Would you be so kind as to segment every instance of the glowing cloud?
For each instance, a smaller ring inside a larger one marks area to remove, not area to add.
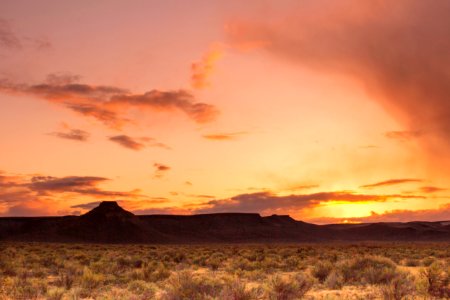
[[[403,122],[411,132],[423,132],[440,137],[443,144],[450,148],[450,107],[448,99],[450,92],[450,68],[450,1],[440,0],[428,2],[419,0],[377,1],[367,1],[351,0],[345,1],[325,0],[299,1],[288,11],[259,18],[246,18],[233,22],[232,30],[228,31],[230,42],[236,45],[244,44],[254,41],[265,41],[265,48],[272,54],[327,73],[335,72],[347,74],[360,81],[374,97],[393,115]]]
[[[187,91],[183,90],[166,91],[154,90],[141,94],[134,94],[124,89],[112,86],[90,85],[77,83],[73,82],[76,78],[63,77],[62,79],[55,78],[55,75],[51,75],[45,83],[33,85],[21,84],[16,84],[4,79],[0,81],[0,92],[11,94],[18,94],[27,95],[44,99],[63,106],[85,116],[92,117],[110,127],[118,129],[130,121],[127,116],[127,112],[132,109],[160,111],[168,111],[178,110],[183,112],[192,119],[199,123],[209,122],[215,118],[217,114],[217,110],[214,106],[204,103],[196,102],[194,96]]]
[[[246,134],[246,132],[236,132],[232,133],[217,133],[207,134],[203,135],[203,138],[214,141],[225,141],[234,140],[240,137],[241,136]]]
[[[223,46],[217,45],[213,45],[209,51],[205,53],[201,60],[192,64],[191,69],[192,74],[191,77],[191,86],[195,89],[203,89],[210,86],[209,79],[216,65],[217,61],[221,59],[224,53],[223,50]]]

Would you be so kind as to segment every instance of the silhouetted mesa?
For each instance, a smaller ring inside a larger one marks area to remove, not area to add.
[[[99,206],[95,208],[83,215],[81,216],[84,218],[107,218],[105,219],[112,218],[130,218],[134,217],[134,214],[130,212],[125,210],[121,207],[119,206],[117,202],[113,201],[104,201],[99,204]]]
[[[450,241],[450,221],[432,222],[385,223],[347,224],[317,225],[295,220],[286,215],[275,215],[263,217],[255,213],[226,213],[191,215],[136,215],[120,207],[117,202],[109,201],[103,201],[99,206],[80,216],[50,217],[8,217],[0,218],[0,240],[7,241],[81,242],[100,243],[292,243],[315,242],[364,241]]]

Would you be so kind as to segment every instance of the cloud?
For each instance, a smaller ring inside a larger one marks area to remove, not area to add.
[[[153,165],[155,170],[154,173],[154,178],[155,178],[159,179],[163,177],[165,173],[169,171],[171,168],[169,166],[162,164],[158,163],[154,163],[154,165]]]
[[[388,131],[390,132],[386,132],[385,135],[387,138],[394,139],[401,141],[407,141],[412,139],[417,138],[423,135],[423,132],[419,131]]]
[[[234,140],[241,136],[246,134],[246,132],[236,132],[232,133],[219,133],[209,134],[203,135],[203,138],[210,140],[217,141],[225,141]]]
[[[71,129],[67,132],[53,132],[48,134],[50,135],[64,139],[66,139],[84,142],[88,140],[90,136],[91,135],[87,132],[79,129]]]
[[[125,135],[116,135],[118,136],[113,136],[108,138],[109,140],[118,144],[126,148],[138,151],[148,146],[151,147],[156,147],[163,148],[168,150],[172,149],[170,147],[163,143],[162,143],[155,141],[155,139],[147,137],[135,138]]]
[[[20,49],[22,46],[22,44],[19,37],[15,34],[9,22],[6,20],[0,18],[0,48],[13,49]]]
[[[74,74],[66,72],[58,72],[56,73],[52,73],[47,75],[46,79],[46,83],[48,84],[55,85],[67,85],[77,83],[83,78],[79,75]]]
[[[216,196],[208,195],[201,194],[195,195],[197,194],[191,194],[193,195],[188,195],[188,196],[196,198],[201,198],[214,199],[215,197]]]
[[[365,146],[360,146],[361,149],[378,149],[379,147],[380,146],[372,145],[363,145]]]
[[[37,50],[45,50],[51,48],[52,46],[51,42],[47,38],[43,37],[29,37],[20,35],[16,33],[10,21],[5,19],[0,18],[0,50],[3,49],[11,51],[9,52],[20,50],[24,48],[33,48]]]
[[[214,45],[202,58],[199,62],[196,62],[191,65],[191,86],[195,89],[203,89],[211,85],[208,80],[211,75],[218,60],[222,58],[223,54],[222,46]]]
[[[424,180],[418,179],[391,179],[389,180],[388,180],[371,184],[369,184],[361,186],[361,188],[369,188],[382,187],[386,186],[402,184],[409,183],[414,183],[421,182]]]
[[[48,216],[54,214],[54,211],[49,207],[50,203],[46,201],[32,200],[30,198],[30,201],[19,203],[10,207],[7,212],[0,214],[6,216],[34,217],[39,216]]]
[[[126,148],[128,148],[134,150],[140,150],[145,147],[145,145],[126,135],[117,135],[119,136],[115,136],[109,137],[109,140],[118,144]]]
[[[14,215],[14,211],[18,212],[21,208],[24,214],[26,209],[37,209],[42,213],[45,209],[49,214],[62,213],[70,213],[66,211],[59,212],[54,209],[60,205],[64,205],[65,201],[76,199],[92,199],[105,198],[109,199],[124,198],[139,200],[146,197],[140,194],[138,190],[125,192],[105,190],[99,187],[99,185],[108,181],[108,178],[92,176],[70,176],[62,177],[44,176],[14,175],[0,174],[0,209],[6,208],[6,212],[2,213],[8,215]]]
[[[155,162],[154,166],[157,171],[166,171],[170,170],[170,167],[162,164],[156,163]]]
[[[51,42],[48,38],[42,37],[38,37],[40,38],[34,38],[30,39],[31,42],[35,49],[40,50],[47,50],[52,48],[53,46]]]
[[[385,202],[393,199],[406,198],[423,198],[422,196],[408,195],[410,196],[400,195],[382,195],[358,194],[346,191],[340,192],[324,192],[308,194],[294,194],[286,196],[280,196],[268,191],[238,195],[228,199],[214,200],[204,203],[205,207],[195,211],[198,213],[237,212],[256,212],[266,214],[270,214],[279,212],[294,211],[298,211],[307,208],[316,206],[331,201],[356,202]]]
[[[388,211],[384,213],[377,213],[372,211],[371,215],[363,217],[349,218],[322,218],[310,219],[309,221],[316,223],[328,224],[337,223],[363,223],[386,222],[399,222],[422,221],[450,221],[450,204],[446,204],[437,209],[419,210],[396,210]]]
[[[109,180],[109,178],[88,176],[70,176],[64,177],[40,176],[31,177],[31,182],[26,185],[30,190],[35,191],[42,195],[45,195],[57,192],[60,193],[73,193],[87,195],[94,197],[103,197],[105,196],[112,197],[123,196],[121,197],[133,196],[133,193],[124,192],[108,191],[99,189],[96,185]]]
[[[424,193],[435,193],[445,191],[449,190],[447,188],[443,188],[432,186],[424,186],[420,188],[420,191]]]
[[[127,114],[132,110],[139,110],[140,112],[159,111],[163,111],[168,112],[176,110],[183,112],[190,118],[196,122],[201,123],[208,122],[212,120],[216,117],[218,112],[216,108],[212,105],[196,101],[193,95],[189,92],[185,90],[177,90],[167,91],[153,90],[140,94],[131,93],[127,90],[113,86],[91,85],[78,83],[74,81],[80,79],[77,77],[73,78],[51,74],[44,83],[31,85],[14,83],[4,79],[0,81],[0,92],[11,94],[25,95],[40,98],[65,107],[82,115],[93,118],[112,128],[119,129],[124,125],[131,122]]]
[[[298,185],[298,184],[296,185],[289,185],[284,188],[285,189],[291,191],[305,190],[310,189],[318,188],[320,186],[316,184],[302,184]]]
[[[450,93],[450,29],[450,1],[444,0],[429,1],[415,0],[387,0],[371,1],[349,0],[344,1],[326,0],[307,0],[295,2],[286,11],[275,10],[259,17],[242,17],[228,26],[228,36],[231,43],[237,46],[255,41],[263,41],[262,47],[275,56],[327,73],[342,73],[351,76],[360,82],[388,112],[400,121],[412,132],[425,132],[439,139],[448,148],[450,144],[450,103],[447,98]]]

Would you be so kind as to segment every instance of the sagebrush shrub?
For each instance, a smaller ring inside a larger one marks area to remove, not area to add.
[[[171,272],[161,263],[155,263],[147,265],[143,268],[143,275],[145,280],[147,281],[154,282],[158,282],[167,279],[171,274]]]
[[[415,286],[413,278],[409,274],[405,273],[398,273],[388,284],[382,287],[382,295],[385,300],[400,300],[405,299],[405,297],[413,295],[415,291]]]
[[[427,267],[431,265],[434,261],[435,263],[435,258],[431,257],[427,257],[423,259],[421,263],[422,263],[422,265]]]
[[[63,288],[56,287],[52,287],[54,288],[50,288],[47,292],[46,297],[47,300],[59,300],[63,299],[65,291]]]
[[[206,277],[199,278],[201,277],[195,276],[192,272],[185,270],[175,273],[167,280],[163,295],[162,295],[161,299],[166,300],[175,300],[198,299],[198,300],[205,299],[209,297],[218,297],[222,289],[222,285],[216,281],[208,281]]]
[[[374,284],[387,284],[396,276],[396,264],[389,259],[384,257],[374,256],[363,256],[352,259],[342,261],[337,265],[337,269],[342,275],[345,283]]]
[[[443,298],[450,297],[450,273],[449,266],[446,267],[443,263],[435,262],[426,268],[421,271],[421,275],[425,277],[427,281],[428,285],[428,292],[430,296],[437,297],[441,297]]]
[[[420,265],[420,261],[416,259],[415,259],[410,258],[405,260],[405,266],[413,267],[418,266]]]
[[[320,261],[314,265],[311,274],[319,280],[319,282],[323,283],[331,272],[333,268],[333,264],[331,262],[327,261]]]
[[[67,268],[60,270],[56,282],[55,282],[57,286],[63,287],[68,290],[72,288],[73,284],[74,284],[76,271],[74,268],[68,267]]]
[[[156,291],[156,287],[152,284],[141,280],[134,280],[136,281],[131,281],[128,285],[128,290],[135,294],[139,295],[141,298],[146,299],[153,299],[155,295]]]
[[[329,274],[324,283],[329,289],[337,290],[342,289],[342,288],[344,285],[344,279],[341,273],[338,272],[334,270]]]
[[[291,280],[283,279],[277,275],[273,276],[269,281],[267,285],[267,298],[270,300],[286,300],[301,299],[309,291],[312,286],[311,282],[306,276],[302,274],[298,274],[294,280],[290,279]]]
[[[230,282],[229,282],[224,286],[220,295],[219,299],[226,300],[254,300],[259,299],[261,291],[255,288],[249,289],[246,288],[246,284],[242,281],[238,279],[236,279]]]
[[[83,273],[81,277],[81,287],[87,290],[92,290],[98,287],[102,284],[103,278],[104,277],[100,274],[93,273],[88,267],[83,268]]]

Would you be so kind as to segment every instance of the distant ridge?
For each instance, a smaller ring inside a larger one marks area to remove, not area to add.
[[[379,241],[439,241],[450,242],[450,221],[432,222],[384,223],[350,224],[317,225],[295,220],[287,215],[275,215],[263,217],[256,213],[226,213],[191,215],[135,215],[119,206],[117,202],[111,201],[105,201],[82,216],[50,217],[8,217],[0,218],[0,240],[9,241],[77,242],[101,243],[281,243],[330,242]]]

